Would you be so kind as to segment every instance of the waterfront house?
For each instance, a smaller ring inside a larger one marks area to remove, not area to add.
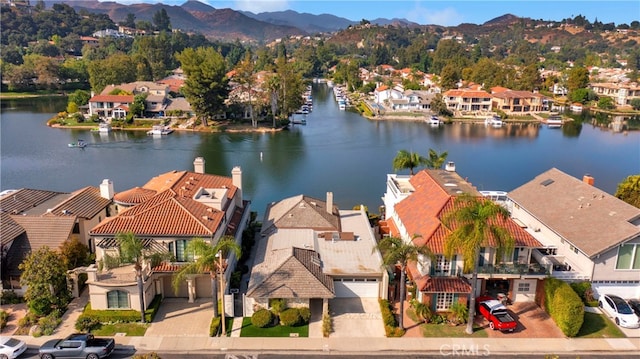
[[[94,247],[89,236],[89,230],[103,219],[108,217],[112,210],[108,189],[109,181],[103,181],[99,189],[95,187],[86,187],[70,193],[33,189],[20,189],[0,197],[0,208],[2,215],[0,228],[2,264],[2,280],[4,289],[12,289],[22,293],[22,288],[19,282],[21,272],[18,267],[28,254],[45,246],[57,250],[66,240],[76,239],[81,243],[87,246],[93,253]]]
[[[447,90],[443,95],[444,100],[449,110],[456,112],[471,114],[476,114],[490,111],[492,106],[491,99],[491,94],[481,90],[461,89]]]
[[[375,248],[376,241],[365,210],[339,210],[333,203],[333,194],[329,192],[325,201],[302,195],[287,198],[267,206],[247,294],[251,302],[244,308],[269,308],[269,299],[285,299],[288,306],[310,306],[313,301],[322,301],[326,313],[329,299],[355,297],[386,298],[387,273],[383,269],[381,256]]]
[[[492,105],[492,110],[496,111],[499,110],[504,112],[509,115],[523,115],[540,112],[544,110],[544,96],[540,94],[527,91],[517,91],[508,89],[496,91],[496,89],[492,89],[491,99]]]
[[[88,112],[89,116],[97,115],[101,118],[108,119],[122,119],[126,117],[129,111],[129,106],[134,102],[134,95],[97,95],[90,98],[89,103],[89,108]]]
[[[131,232],[144,243],[146,254],[157,252],[170,253],[174,260],[157,263],[145,260],[143,266],[144,302],[146,307],[155,296],[186,298],[191,302],[200,297],[212,297],[212,283],[208,273],[196,274],[180,285],[176,293],[172,287],[172,276],[185,263],[193,259],[185,250],[188,242],[194,238],[201,238],[213,245],[223,236],[228,235],[235,237],[237,243],[241,245],[242,233],[250,219],[250,203],[242,198],[242,170],[238,167],[233,168],[231,177],[205,174],[205,160],[199,156],[194,162],[194,171],[171,171],[153,178],[141,187],[114,196],[114,202],[118,207],[118,214],[104,220],[89,232],[95,244],[97,264],[87,269],[90,300],[94,309],[130,308],[139,310],[139,294],[132,266],[115,266],[110,264],[110,258],[118,256],[119,250],[116,238],[119,233]],[[227,259],[228,265],[225,275],[227,282],[237,260],[232,254]]]
[[[476,296],[486,291],[496,295],[500,293],[512,301],[532,301],[537,300],[539,284],[548,273],[532,256],[533,250],[542,246],[537,240],[512,220],[501,221],[497,224],[507,229],[515,241],[514,250],[503,258],[497,258],[496,249],[490,244],[480,249],[477,293],[471,294],[470,273],[463,273],[463,258],[459,253],[450,259],[444,255],[445,239],[453,229],[444,225],[442,219],[454,210],[454,203],[457,196],[463,193],[478,197],[482,196],[470,183],[460,177],[455,171],[455,164],[449,163],[445,169],[423,170],[412,176],[391,174],[387,175],[387,187],[384,197],[384,220],[381,224],[381,233],[398,237],[418,245],[427,245],[436,258],[420,258],[418,262],[408,264],[407,276],[416,288],[416,299],[429,304],[433,311],[446,311],[455,302],[466,303],[470,294]]]
[[[640,210],[594,186],[594,178],[586,174],[581,181],[553,167],[534,178],[529,182],[509,192],[508,196],[512,204],[512,217],[524,226],[527,231],[544,245],[533,253],[540,259],[553,265],[552,276],[569,281],[590,280],[596,296],[606,294],[615,294],[625,298],[640,298]]]
[[[431,102],[435,96],[435,94],[426,91],[410,90],[406,90],[402,93],[402,97],[397,99],[391,99],[390,103],[393,110],[402,111],[430,111],[431,107]]]
[[[612,98],[617,106],[629,106],[632,100],[640,98],[640,85],[637,83],[593,83],[588,86],[599,96],[604,96]]]

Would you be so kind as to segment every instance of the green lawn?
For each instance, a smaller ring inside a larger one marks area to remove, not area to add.
[[[623,332],[617,327],[615,323],[610,320],[603,315],[589,312],[584,312],[584,321],[582,326],[576,337],[579,338],[624,338],[625,336]]]
[[[424,337],[452,337],[456,338],[458,337],[462,338],[467,337],[483,338],[488,337],[487,331],[480,328],[474,325],[474,333],[470,335],[465,332],[466,324],[463,325],[453,326],[449,324],[422,324],[420,326],[422,333]]]
[[[258,328],[252,325],[250,317],[245,317],[243,320],[240,336],[243,337],[288,337],[292,336],[307,337],[309,329],[308,324],[295,327],[288,327],[279,325],[266,328]]]
[[[148,327],[148,324],[134,323],[116,323],[114,324],[104,324],[98,329],[92,331],[93,334],[97,336],[113,336],[117,333],[126,333],[126,336],[144,336],[145,333]]]

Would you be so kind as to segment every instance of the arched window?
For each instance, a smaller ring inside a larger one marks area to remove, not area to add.
[[[128,292],[119,290],[114,290],[107,293],[107,308],[111,309],[115,309],[130,308],[129,297]]]

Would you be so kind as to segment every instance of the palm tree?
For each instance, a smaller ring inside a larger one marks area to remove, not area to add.
[[[417,153],[406,151],[408,150],[400,150],[396,156],[393,160],[393,169],[398,170],[409,169],[412,176],[414,173],[414,168],[427,163],[427,159]]]
[[[188,243],[185,252],[194,254],[194,260],[183,267],[174,275],[172,283],[175,291],[179,286],[189,275],[202,273],[208,271],[211,276],[214,317],[218,317],[218,302],[216,284],[216,278],[220,279],[220,291],[224,292],[224,272],[227,266],[225,258],[231,253],[235,254],[236,258],[239,258],[241,254],[241,248],[235,241],[234,236],[225,235],[213,246],[208,243],[202,238],[195,238]],[[226,325],[224,316],[223,314],[221,319],[222,327],[222,334],[226,337]],[[222,311],[224,314],[224,295],[221,295],[222,305]]]
[[[403,321],[405,294],[405,273],[406,267],[409,262],[414,262],[418,260],[420,255],[432,257],[432,254],[429,248],[424,245],[417,246],[410,242],[406,243],[403,239],[395,237],[384,237],[375,248],[381,252],[384,265],[394,265],[399,264],[401,268],[400,289],[400,305],[399,326],[404,330]]]
[[[514,240],[510,233],[504,227],[499,225],[499,220],[506,220],[509,216],[508,211],[504,208],[487,199],[477,198],[467,194],[463,194],[455,199],[454,206],[455,210],[443,217],[443,222],[451,231],[445,240],[444,252],[447,257],[451,258],[456,252],[462,253],[464,260],[464,273],[472,271],[471,292],[469,308],[469,317],[466,330],[467,334],[472,334],[475,314],[475,295],[477,288],[478,260],[481,247],[494,246],[496,250],[496,260],[501,260],[504,254],[513,251]]]
[[[448,155],[446,151],[439,154],[434,150],[433,149],[429,149],[429,157],[426,161],[426,164],[427,168],[433,169],[437,169],[441,168],[444,163],[445,162]]]
[[[145,321],[145,305],[143,284],[142,275],[142,262],[144,258],[143,252],[144,250],[144,245],[140,239],[132,232],[122,232],[116,234],[116,240],[119,246],[121,260],[125,263],[133,263],[136,274],[140,303],[141,321],[143,324]]]

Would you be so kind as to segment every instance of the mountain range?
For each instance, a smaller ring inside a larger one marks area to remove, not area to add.
[[[208,37],[228,41],[238,40],[242,41],[267,42],[280,38],[298,35],[304,36],[314,34],[335,32],[360,23],[348,19],[329,14],[319,14],[299,13],[293,10],[257,13],[246,11],[238,11],[227,8],[216,8],[196,0],[188,0],[181,5],[169,5],[158,3],[154,4],[142,3],[126,5],[111,1],[85,0],[78,0],[71,2],[63,0],[44,0],[45,5],[48,9],[57,3],[67,4],[77,11],[83,10],[94,13],[105,13],[116,23],[125,19],[129,12],[135,16],[136,21],[142,20],[152,22],[153,15],[162,9],[167,12],[173,29],[179,29],[186,32],[198,32]],[[378,18],[370,21],[374,25],[391,25],[405,27],[421,26],[405,19],[392,19]]]

